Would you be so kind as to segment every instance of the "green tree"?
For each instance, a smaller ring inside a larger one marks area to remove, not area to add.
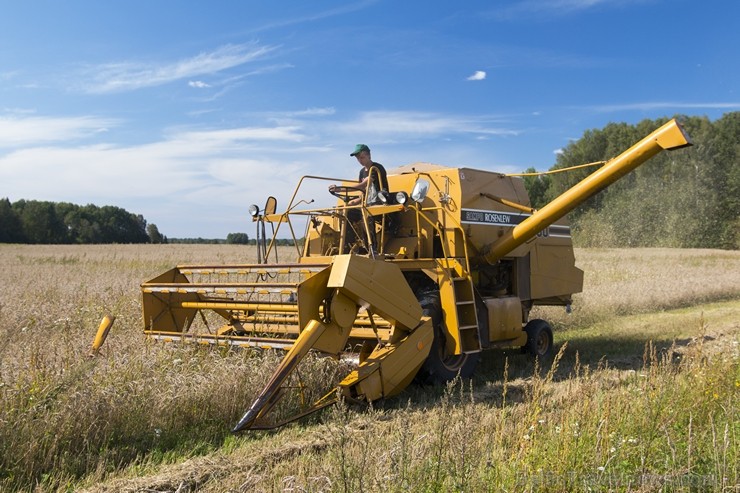
[[[165,243],[164,237],[159,231],[157,227],[154,223],[147,224],[146,230],[150,243],[158,244]]]
[[[149,241],[149,237],[146,232],[146,222],[142,216],[130,213],[121,208],[113,206],[103,206],[97,212],[98,219],[101,229],[101,242],[106,243],[145,243]]]
[[[41,244],[59,244],[67,242],[67,229],[62,220],[57,216],[55,207],[52,202],[40,201],[23,201],[19,214],[25,239],[30,243]]]
[[[227,235],[226,242],[228,244],[240,244],[244,245],[248,244],[249,240],[248,234],[239,232],[241,233],[230,233]]]
[[[8,198],[0,199],[0,243],[21,243],[25,240],[23,234],[22,223],[17,213],[13,208]]]
[[[525,187],[526,188],[530,199],[530,203],[532,207],[538,209],[547,204],[547,193],[552,179],[550,175],[544,174],[533,176],[524,176],[523,179]],[[524,173],[531,174],[537,172],[535,168],[530,167],[524,171]]]
[[[708,177],[709,186],[716,191],[717,197],[716,215],[719,221],[717,239],[719,248],[740,248],[740,111],[726,114],[714,124],[714,131],[710,142],[713,165],[711,170],[712,176]]]

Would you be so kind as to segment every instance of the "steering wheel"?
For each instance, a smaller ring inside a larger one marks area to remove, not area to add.
[[[329,190],[329,193],[344,201],[346,203],[354,197],[358,191],[356,188],[348,186],[335,186]]]

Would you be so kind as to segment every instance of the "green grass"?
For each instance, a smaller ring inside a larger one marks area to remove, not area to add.
[[[516,351],[487,352],[472,382],[455,382],[446,388],[412,386],[400,396],[369,409],[341,405],[275,432],[254,432],[233,436],[229,431],[267,379],[279,356],[249,352],[224,353],[189,347],[146,343],[141,334],[139,283],[179,263],[250,261],[244,247],[184,245],[57,247],[0,245],[0,392],[0,490],[5,491],[301,491],[623,491],[731,491],[739,482],[740,429],[738,424],[740,312],[740,252],[668,250],[579,250],[577,263],[587,271],[585,292],[576,297],[573,313],[541,308],[534,315],[554,321],[558,357],[538,364]],[[98,358],[86,357],[101,316],[108,311],[119,317]],[[308,386],[321,389],[337,370],[324,360],[311,360],[306,375]]]

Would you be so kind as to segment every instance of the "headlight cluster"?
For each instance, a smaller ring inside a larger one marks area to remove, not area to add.
[[[409,199],[408,193],[404,192],[398,192],[393,195],[384,190],[379,192],[377,196],[379,200],[382,204],[387,205],[397,204],[406,205]]]

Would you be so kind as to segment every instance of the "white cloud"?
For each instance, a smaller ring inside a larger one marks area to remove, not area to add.
[[[297,117],[304,116],[330,116],[335,114],[336,112],[335,108],[331,107],[326,107],[324,108],[309,108],[305,110],[297,111],[289,113],[288,115]]]
[[[543,15],[561,17],[566,15],[583,11],[599,6],[614,6],[618,7],[631,4],[640,3],[650,3],[657,0],[522,0],[505,7],[490,11],[489,16],[500,19],[511,19],[535,15]]]
[[[219,238],[239,228],[250,202],[264,199],[268,190],[284,202],[293,190],[298,176],[313,171],[308,164],[321,149],[303,147],[301,143],[305,138],[299,127],[246,127],[223,130],[187,130],[173,132],[158,142],[129,146],[102,144],[88,146],[64,147],[60,141],[48,146],[39,145],[39,136],[25,139],[36,144],[0,156],[0,181],[3,185],[3,193],[13,201],[24,199],[63,201],[81,204],[116,205],[141,214],[168,236],[186,236],[201,235],[203,230],[214,231],[216,223],[222,223],[223,230],[213,234]],[[59,131],[53,134],[58,141],[63,132]],[[46,141],[52,140],[48,132]]]
[[[420,112],[384,111],[376,111],[363,113],[356,120],[339,124],[336,131],[355,135],[364,135],[377,140],[387,140],[408,139],[422,137],[433,137],[465,134],[482,135],[517,135],[519,131],[494,125],[498,122],[496,118],[458,115],[450,115]]]
[[[20,72],[16,70],[17,71],[8,71],[0,72],[0,81],[8,81],[15,78],[15,77],[19,75]]]
[[[173,141],[184,142],[198,142],[200,146],[211,149],[230,148],[241,145],[245,142],[272,142],[277,141],[292,142],[296,143],[304,140],[304,136],[300,131],[300,127],[244,127],[231,129],[199,131],[188,131],[174,136]]]
[[[285,16],[278,21],[270,22],[251,30],[255,32],[268,30],[317,21],[337,16],[349,14],[366,8],[378,3],[379,0],[364,0],[352,3],[335,8],[314,13],[306,16],[293,18]]]
[[[475,73],[467,78],[468,81],[478,81],[483,80],[486,78],[486,74],[487,75],[485,71],[476,71]]]
[[[622,104],[604,105],[588,106],[587,109],[600,112],[636,111],[647,111],[661,109],[666,109],[678,111],[684,109],[725,109],[729,110],[736,109],[740,109],[740,102],[711,102],[701,103],[657,101],[653,102],[629,103]]]
[[[86,91],[92,93],[107,93],[127,91],[166,84],[178,80],[215,73],[261,59],[274,51],[276,47],[253,44],[243,44],[239,45],[225,45],[211,52],[201,53],[193,57],[174,62],[160,64],[137,62],[123,62],[100,65],[91,69],[92,80],[83,86]]]
[[[202,81],[190,81],[189,80],[188,85],[193,88],[207,88],[212,87],[208,84]]]
[[[46,117],[26,117],[10,116],[8,117],[0,117],[0,148],[8,148],[32,145],[33,146],[57,142],[63,142],[88,137],[94,134],[106,132],[110,126],[115,126],[119,123],[113,119],[86,116],[66,118]]]

